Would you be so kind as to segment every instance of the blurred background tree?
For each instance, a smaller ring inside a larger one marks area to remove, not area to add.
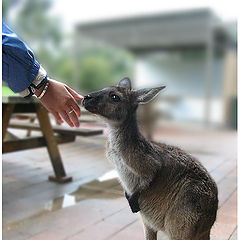
[[[107,86],[117,84],[119,80],[125,76],[132,77],[133,73],[133,57],[124,51],[102,45],[95,45],[93,44],[85,48],[82,42],[83,46],[80,52],[78,61],[79,67],[76,68],[80,70],[79,71],[77,81],[77,85],[79,89],[86,91],[96,90]]]
[[[22,39],[32,48],[38,61],[47,71],[49,76],[53,78],[66,83],[77,89],[81,92],[87,92],[117,83],[123,76],[133,76],[133,57],[128,53],[122,50],[97,45],[90,43],[91,47],[85,49],[85,46],[90,44],[83,39],[79,43],[80,53],[76,55],[74,43],[74,34],[66,32],[63,26],[61,16],[52,16],[51,10],[54,6],[54,1],[50,0],[3,0],[2,4],[3,14],[3,19],[18,35]]]

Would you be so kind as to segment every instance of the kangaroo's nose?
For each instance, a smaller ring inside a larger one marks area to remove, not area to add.
[[[92,96],[88,94],[89,95],[84,96],[84,100],[87,100],[92,99]]]

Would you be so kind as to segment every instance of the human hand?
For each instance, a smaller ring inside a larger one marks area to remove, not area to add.
[[[54,80],[50,79],[48,88],[46,92],[42,98],[40,100],[42,104],[46,107],[48,111],[52,113],[57,120],[61,123],[64,123],[63,119],[67,122],[69,126],[74,127],[74,126],[78,127],[80,126],[78,118],[80,117],[81,113],[80,108],[77,103],[76,100],[82,100],[83,96],[80,95],[72,89],[65,84],[58,82]],[[34,92],[38,96],[41,94],[42,90],[42,88]]]

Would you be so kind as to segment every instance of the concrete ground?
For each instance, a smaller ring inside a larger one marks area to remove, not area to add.
[[[106,135],[86,138],[78,137],[74,143],[60,145],[60,150],[68,175],[73,176],[73,182],[62,185],[47,181],[47,177],[53,173],[46,149],[42,148],[6,154],[3,155],[3,240],[10,240],[83,240],[94,239],[98,240],[109,239],[113,240],[132,239],[143,239],[143,232],[139,214],[132,214],[112,167],[105,158],[105,150]],[[236,144],[237,134],[233,131],[219,131],[215,130],[207,131],[193,129],[189,130],[172,127],[155,131],[154,140],[179,146],[198,158],[210,172],[218,184],[219,192],[219,207],[217,220],[212,230],[211,240],[237,240],[237,148]],[[168,239],[164,234],[160,233],[158,239],[164,240]],[[15,130],[13,131],[21,135],[23,131]]]

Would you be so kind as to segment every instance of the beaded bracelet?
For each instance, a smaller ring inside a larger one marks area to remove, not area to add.
[[[49,86],[49,80],[44,87],[44,88],[40,95],[36,97],[39,99],[41,99],[45,94]]]

